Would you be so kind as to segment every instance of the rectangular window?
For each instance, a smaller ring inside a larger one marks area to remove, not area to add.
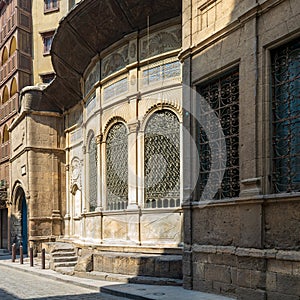
[[[44,0],[44,13],[46,13],[59,10],[59,0]]]
[[[75,0],[69,0],[69,10],[71,10],[75,4]]]
[[[40,76],[42,80],[43,83],[48,84],[53,80],[55,75],[52,73],[50,74],[41,74]]]
[[[44,50],[43,50],[44,55],[46,55],[50,54],[50,51],[53,39],[54,32],[53,31],[51,32],[43,33],[41,34],[43,39]]]
[[[273,172],[272,176],[273,188],[273,192],[278,193],[285,192],[300,191],[300,41],[299,39],[278,48],[271,52],[272,62],[272,128],[273,132],[272,136],[273,150]]]
[[[196,196],[198,200],[216,200],[226,198],[238,197],[240,192],[239,175],[239,75],[238,69],[224,75],[197,87],[198,103],[197,102],[198,109],[196,119],[196,135],[197,147],[199,158],[199,174],[197,183]]]

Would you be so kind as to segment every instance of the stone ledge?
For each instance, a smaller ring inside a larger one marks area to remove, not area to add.
[[[271,249],[265,249],[247,248],[243,248],[231,246],[224,246],[202,245],[192,245],[192,252],[195,252],[209,254],[226,254],[235,255],[240,257],[244,257],[265,258],[269,259],[271,258],[281,260],[300,261],[300,251],[281,250]]]

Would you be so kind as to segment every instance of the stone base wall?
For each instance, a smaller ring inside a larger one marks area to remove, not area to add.
[[[299,299],[300,293],[300,253],[296,251],[263,250],[251,248],[246,248],[214,246],[199,246],[194,248],[191,256],[192,260],[191,262],[187,259],[189,255],[184,255],[184,272],[191,271],[193,276],[192,282],[185,281],[185,285],[192,284],[193,289],[203,291],[233,296],[239,299],[253,299],[257,300],[264,299]]]
[[[265,299],[300,299],[300,254],[299,247],[300,225],[299,195],[261,196],[256,199],[248,200],[225,201],[218,203],[211,203],[206,205],[185,207],[185,224],[192,224],[190,236],[189,233],[190,227],[185,226],[185,242],[183,260],[183,269],[184,287],[190,289],[228,295],[242,299],[256,300]]]

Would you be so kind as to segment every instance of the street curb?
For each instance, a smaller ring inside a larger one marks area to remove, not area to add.
[[[94,291],[99,291],[99,287],[96,287],[92,285],[75,281],[67,278],[62,278],[53,274],[54,275],[47,273],[49,274],[44,273],[41,268],[41,271],[34,269],[27,269],[18,267],[12,264],[8,265],[7,263],[2,263],[0,260],[0,265],[7,268],[13,268],[16,270],[18,270],[25,273],[30,273],[37,276],[40,276],[57,281],[59,281],[75,285],[81,287],[96,290]],[[70,276],[68,275],[61,275],[64,276]]]
[[[111,296],[125,297],[129,299],[138,300],[153,300],[153,298],[146,297],[138,295],[126,293],[126,292],[117,291],[108,287],[100,287],[100,292],[104,292],[102,293],[113,295]]]

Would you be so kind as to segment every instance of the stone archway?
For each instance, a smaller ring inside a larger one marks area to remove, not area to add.
[[[22,244],[24,253],[27,253],[28,245],[28,211],[25,193],[21,186],[17,186],[14,193],[13,200],[13,207],[11,217],[11,240],[12,244],[16,244],[18,250]]]

